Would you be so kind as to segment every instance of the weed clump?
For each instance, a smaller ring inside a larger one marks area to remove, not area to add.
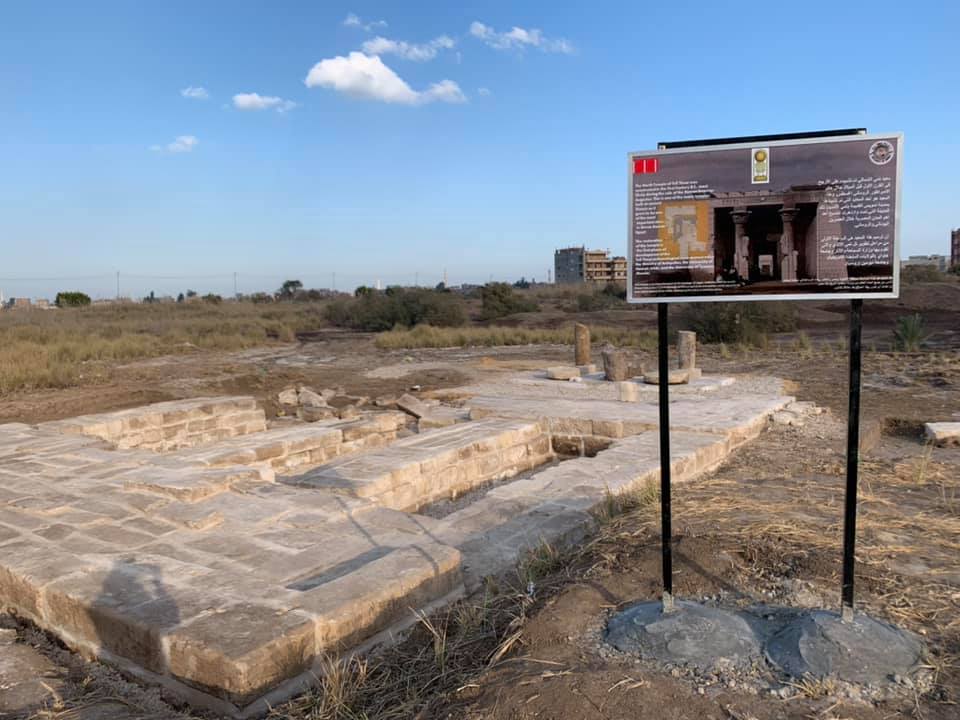
[[[752,303],[694,303],[683,306],[679,316],[679,325],[685,329],[695,331],[702,342],[709,343],[740,344],[758,346],[764,344],[767,333],[790,332],[797,328],[797,311],[795,306],[781,302],[756,302]]]

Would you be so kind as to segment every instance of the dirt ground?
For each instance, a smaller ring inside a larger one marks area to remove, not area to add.
[[[776,696],[751,684],[720,678],[713,685],[606,652],[599,636],[608,614],[637,600],[658,598],[660,560],[657,516],[650,503],[603,525],[596,536],[570,553],[550,558],[549,567],[511,625],[470,648],[459,675],[434,681],[409,704],[416,712],[376,703],[377,687],[361,688],[354,706],[380,710],[320,712],[314,699],[278,709],[273,718],[464,718],[469,720],[713,718],[717,720],[960,718],[960,449],[931,449],[918,438],[922,421],[960,420],[960,335],[955,312],[932,313],[933,349],[913,354],[878,351],[889,336],[892,319],[910,308],[878,303],[867,315],[863,378],[863,410],[871,451],[862,462],[857,590],[859,603],[870,613],[919,633],[928,645],[932,686],[924,692],[908,687],[880,703],[845,701],[837,688],[804,682]],[[813,347],[799,350],[793,335],[774,336],[766,350],[702,347],[698,358],[706,373],[776,375],[788,379],[791,394],[830,409],[800,428],[774,426],[711,475],[674,489],[676,593],[687,599],[711,597],[733,605],[754,602],[836,607],[839,594],[839,551],[847,404],[846,306],[812,308],[805,322]],[[106,383],[66,390],[27,393],[0,398],[0,422],[35,422],[189,396],[230,393],[255,395],[273,415],[278,392],[288,386],[341,387],[348,393],[373,398],[459,386],[499,369],[535,368],[571,360],[572,350],[565,346],[395,351],[377,350],[371,336],[332,330],[303,338],[299,343],[228,354],[203,352],[112,367]],[[17,632],[13,645],[0,643],[0,656],[21,653],[33,706],[3,704],[24,687],[0,684],[0,717],[70,718],[76,720],[182,717],[153,691],[129,684],[108,668],[80,660],[41,634],[0,618]],[[422,629],[410,637],[392,657],[420,657],[436,638]],[[650,311],[626,311],[638,327],[653,328]],[[652,354],[639,359],[652,366]]]

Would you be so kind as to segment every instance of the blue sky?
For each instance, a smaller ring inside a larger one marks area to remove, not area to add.
[[[112,296],[118,270],[124,295],[197,289],[231,292],[236,271],[241,291],[276,288],[284,277],[299,277],[308,285],[350,289],[360,283],[437,283],[446,269],[451,283],[546,276],[555,247],[584,244],[626,253],[625,154],[666,140],[849,127],[905,132],[902,254],[946,253],[950,227],[960,226],[957,169],[960,165],[960,61],[955,48],[960,6],[951,2],[788,3],[316,2],[41,2],[5,3],[0,40],[0,287],[8,295],[45,295],[68,286]]]

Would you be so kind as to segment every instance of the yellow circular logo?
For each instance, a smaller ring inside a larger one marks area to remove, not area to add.
[[[767,157],[767,152],[763,150],[759,150],[755,152],[754,157],[757,162],[764,162]]]

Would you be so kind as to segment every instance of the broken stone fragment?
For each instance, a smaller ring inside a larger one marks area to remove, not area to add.
[[[806,423],[799,414],[785,410],[774,413],[771,417],[771,420],[774,424],[788,426],[801,427]]]
[[[360,416],[360,412],[355,405],[348,405],[341,408],[338,413],[340,419],[354,419]]]
[[[331,419],[337,417],[336,411],[332,408],[328,406],[302,406],[297,409],[297,417],[306,422],[315,422],[320,420]]]
[[[960,422],[935,422],[935,423],[925,423],[925,435],[928,441],[933,442],[935,445],[944,447],[949,446],[960,446]]]
[[[616,348],[611,345],[607,345],[602,351],[602,356],[605,376],[606,380],[616,382],[628,380],[630,376],[630,372],[628,360],[625,352]]]
[[[307,407],[325,407],[328,403],[322,395],[308,388],[301,388],[297,396],[298,403],[302,406]]]
[[[547,368],[546,373],[547,378],[555,380],[569,380],[580,377],[580,372],[579,368],[570,366],[555,366]]]
[[[668,372],[668,384],[674,385],[688,383],[690,374],[688,370],[673,369]],[[645,384],[659,384],[659,373],[656,371],[645,372],[644,377]]]
[[[405,394],[397,400],[397,408],[418,419],[429,413],[429,409],[425,404],[415,397],[409,394]]]
[[[290,388],[284,390],[278,394],[278,401],[280,405],[296,406],[299,402],[297,389]]]

